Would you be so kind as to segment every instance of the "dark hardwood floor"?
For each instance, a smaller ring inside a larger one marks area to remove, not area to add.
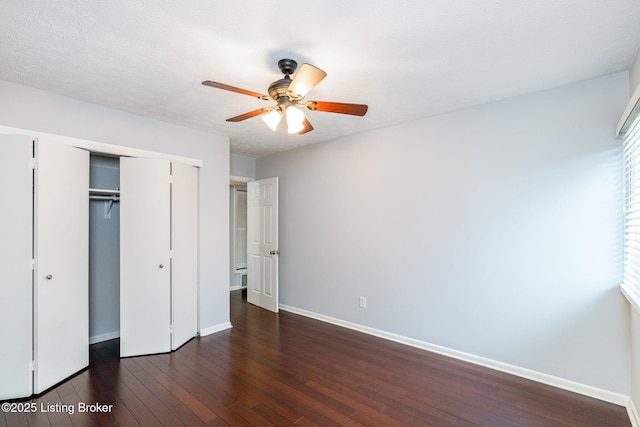
[[[120,359],[117,339],[91,346],[91,367],[32,401],[39,408],[33,413],[0,413],[0,426],[178,426],[269,425],[332,426],[370,425],[375,426],[631,426],[626,411],[621,407],[502,373],[285,312],[276,314],[251,306],[239,290],[230,294],[233,329],[190,341],[175,353]],[[96,404],[112,405],[110,412],[79,412],[80,404]],[[43,413],[41,405],[52,410]]]

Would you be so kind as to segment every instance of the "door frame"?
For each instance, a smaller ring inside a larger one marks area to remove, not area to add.
[[[235,185],[232,183],[236,182],[239,183],[243,183],[245,184],[249,182],[255,181],[256,179],[252,177],[249,177],[232,175],[230,177],[230,185]]]

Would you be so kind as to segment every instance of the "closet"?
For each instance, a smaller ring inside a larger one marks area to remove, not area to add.
[[[119,189],[90,189],[90,151],[43,138],[37,140],[24,136],[0,135],[0,189],[6,198],[0,230],[0,268],[5,275],[0,288],[0,379],[0,399],[20,398],[40,393],[87,366],[90,331],[92,336],[106,338],[119,332],[102,330],[94,318],[100,316],[90,298],[112,297],[111,314],[118,321],[122,357],[164,352],[176,349],[197,334],[197,205],[198,171],[196,167],[168,159],[122,157],[110,160],[119,170]],[[119,252],[119,268],[103,281],[112,283],[112,288],[99,296],[100,258],[89,260],[90,244],[101,237],[89,225],[89,206],[95,203],[104,217],[119,215],[119,233],[110,252]],[[115,286],[119,286],[119,299],[113,295]],[[98,288],[90,290],[90,278]]]

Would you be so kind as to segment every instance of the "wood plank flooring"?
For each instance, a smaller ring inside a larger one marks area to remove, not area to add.
[[[631,426],[626,411],[621,407],[495,371],[284,312],[276,314],[249,305],[241,290],[230,293],[233,329],[191,341],[174,353],[119,359],[118,339],[91,346],[91,367],[30,402],[36,403],[39,409],[32,413],[0,413],[0,427],[35,426],[282,426],[545,426]],[[79,412],[80,404],[96,404],[114,405],[110,412]],[[41,411],[41,405],[54,409],[47,412]]]

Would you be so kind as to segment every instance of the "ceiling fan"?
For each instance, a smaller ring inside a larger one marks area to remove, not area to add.
[[[364,116],[368,109],[368,105],[309,100],[304,102],[303,98],[327,75],[324,71],[310,64],[304,63],[292,80],[291,75],[297,70],[297,62],[291,59],[282,59],[278,62],[278,66],[285,77],[274,82],[268,87],[269,96],[259,93],[208,80],[201,83],[204,85],[234,92],[258,98],[264,100],[271,100],[276,102],[276,106],[261,108],[225,120],[231,122],[237,122],[265,114],[262,119],[274,132],[284,115],[289,133],[303,134],[312,131],[313,127],[299,107],[305,107],[310,110],[360,116]]]

